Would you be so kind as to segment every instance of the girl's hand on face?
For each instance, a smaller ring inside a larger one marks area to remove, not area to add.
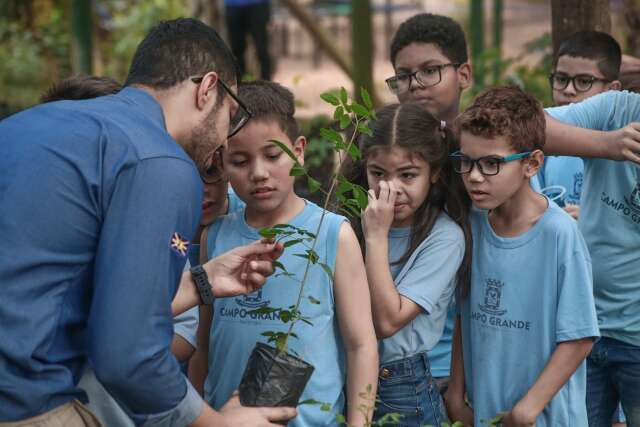
[[[380,181],[379,186],[379,194],[377,198],[375,192],[372,188],[368,191],[369,201],[368,205],[362,215],[362,221],[363,231],[366,239],[373,237],[386,239],[394,218],[394,207],[397,194],[397,190],[392,181]]]

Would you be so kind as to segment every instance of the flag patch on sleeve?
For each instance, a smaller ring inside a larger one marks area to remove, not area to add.
[[[170,248],[175,252],[184,258],[187,254],[188,247],[190,242],[182,237],[176,232],[174,232],[171,237]]]

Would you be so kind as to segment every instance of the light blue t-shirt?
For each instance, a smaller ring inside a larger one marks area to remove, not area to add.
[[[578,222],[593,260],[594,293],[600,329],[603,335],[640,347],[640,166],[631,163],[600,159],[584,158],[584,181],[581,202],[581,211]],[[592,97],[580,103],[546,109],[548,113],[556,119],[576,126],[604,131],[618,129],[633,121],[640,122],[640,95],[624,91],[610,91]]]
[[[442,334],[448,309],[454,293],[456,282],[456,274],[464,256],[465,246],[464,235],[460,227],[443,212],[437,219],[429,235],[416,249],[405,263],[401,265],[392,263],[401,258],[409,245],[411,227],[393,228],[389,231],[389,251],[390,271],[399,294],[411,300],[422,308],[421,312],[410,322],[392,336],[379,341],[379,355],[381,364],[400,360],[434,348]]]
[[[306,260],[295,255],[307,250],[301,243],[287,248],[279,260],[296,279],[277,274],[271,275],[261,289],[249,295],[215,300],[209,347],[209,369],[205,384],[205,398],[216,409],[220,408],[238,387],[247,361],[257,341],[266,342],[266,338],[260,334],[266,331],[286,331],[288,325],[283,323],[274,314],[262,315],[251,314],[250,311],[264,306],[285,307],[295,304],[298,295],[299,283],[306,265]],[[314,366],[315,370],[300,400],[313,399],[331,404],[331,411],[325,412],[315,405],[304,405],[298,408],[298,416],[288,424],[294,427],[336,425],[335,417],[344,410],[345,356],[336,317],[332,282],[320,266],[311,266],[300,310],[314,326],[299,321],[294,331],[298,337],[289,339],[289,349]],[[245,211],[242,210],[220,218],[209,227],[208,242],[208,254],[212,257],[260,238],[258,231],[247,224],[244,218]],[[339,230],[346,218],[332,213],[326,213],[315,249],[320,259],[334,271],[338,244]],[[307,200],[304,210],[288,223],[315,233],[323,210]],[[315,305],[309,296],[321,303]]]
[[[568,204],[579,205],[583,182],[583,172],[584,166],[581,158],[565,156],[545,156],[544,162],[537,176],[541,188],[541,192],[554,200],[560,207],[564,207]]]
[[[471,210],[473,246],[471,293],[460,305],[466,388],[474,412],[475,426],[480,427],[482,422],[511,409],[529,390],[548,362],[558,343],[589,337],[598,337],[598,330],[592,288],[591,264],[587,248],[574,220],[556,204],[550,203],[547,210],[531,229],[519,236],[511,238],[500,237],[493,230],[488,220],[487,211]],[[587,426],[586,402],[586,366],[584,361],[535,421],[538,427]]]

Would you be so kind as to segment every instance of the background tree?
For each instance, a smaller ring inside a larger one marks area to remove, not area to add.
[[[561,42],[567,37],[578,31],[585,30],[595,30],[610,33],[611,29],[611,21],[609,5],[609,0],[551,0],[552,20],[552,31],[553,53],[557,51]]]

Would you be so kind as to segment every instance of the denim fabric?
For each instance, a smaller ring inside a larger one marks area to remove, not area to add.
[[[587,408],[590,427],[610,427],[613,414],[618,405],[618,401],[621,402],[628,427],[640,427],[640,348],[608,337],[602,337],[594,346],[590,355],[587,360]]]
[[[396,413],[402,416],[400,423],[381,424],[401,427],[421,427],[426,425],[439,426],[447,420],[444,404],[436,382],[431,375],[429,362],[425,351],[408,358],[383,364],[379,371],[378,394],[374,419],[378,422],[385,414]]]

